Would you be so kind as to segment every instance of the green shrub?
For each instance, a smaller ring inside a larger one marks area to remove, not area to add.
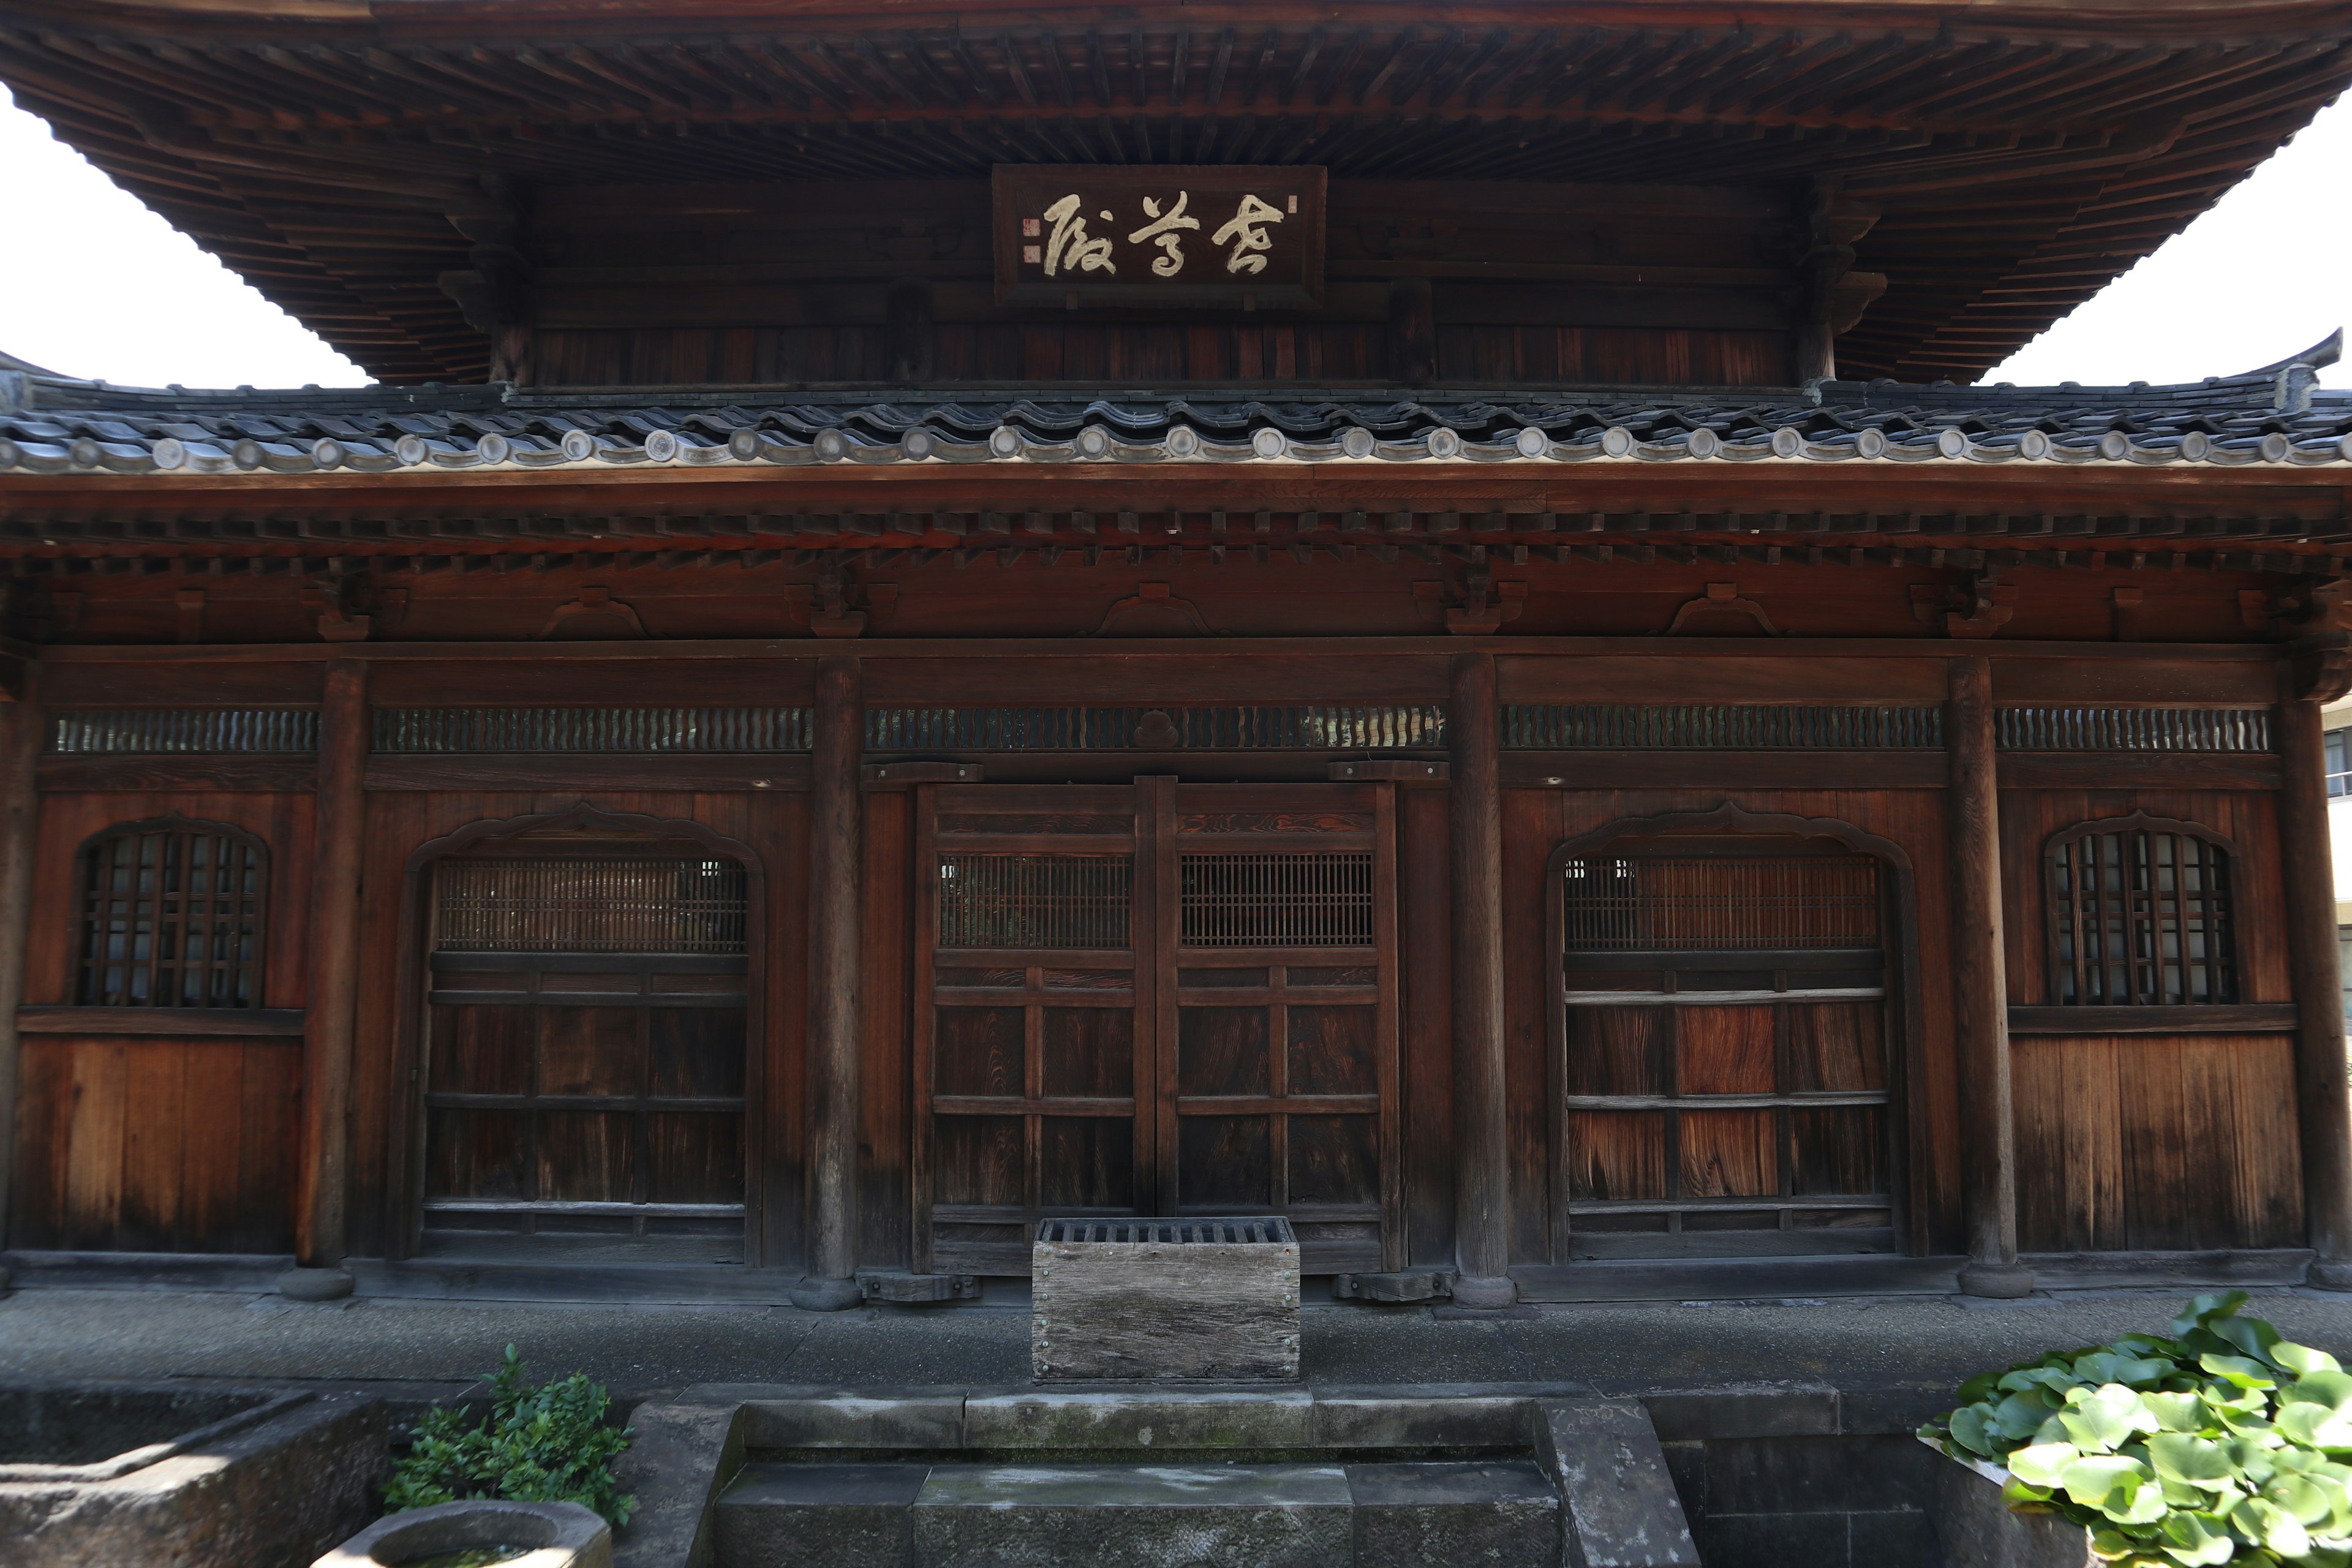
[[[627,1523],[635,1500],[619,1492],[611,1461],[629,1445],[631,1433],[606,1425],[607,1391],[580,1373],[536,1387],[528,1383],[516,1348],[509,1344],[499,1370],[490,1375],[494,1406],[488,1417],[469,1427],[462,1407],[436,1406],[414,1428],[410,1451],[397,1465],[384,1493],[389,1512],[470,1498],[494,1498],[525,1501],[572,1501],[593,1509],[617,1528]]]
[[[2096,1556],[2134,1568],[2214,1568],[2233,1563],[2352,1568],[2352,1382],[2331,1355],[2284,1342],[2267,1321],[2236,1316],[2245,1293],[2199,1296],[2171,1325],[2172,1339],[2137,1334],[1972,1378],[1959,1389],[1960,1406],[1920,1433],[1956,1458],[1985,1460],[2006,1467],[2005,1499],[2014,1510],[2056,1513],[2090,1530]]]

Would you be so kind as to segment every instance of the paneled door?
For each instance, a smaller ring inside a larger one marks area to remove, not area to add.
[[[510,856],[455,858],[436,868],[435,943],[430,958],[420,1247],[428,1255],[741,1263],[744,1258],[747,977],[745,876],[732,862],[619,851],[527,858]]]
[[[1666,852],[1614,853],[1566,861],[1557,882],[1566,1213],[1566,1258],[1821,1254],[1895,1250],[1887,968],[1878,862],[1864,855],[1758,852],[1754,845],[1676,843]]]
[[[1045,1216],[1276,1213],[1291,1217],[1309,1271],[1379,1268],[1402,1260],[1398,1161],[1392,785],[1190,785],[1151,777],[1131,787],[935,786],[919,802],[917,1089],[925,1125],[915,1176],[918,1267],[1000,1274],[1026,1272],[1034,1223]]]

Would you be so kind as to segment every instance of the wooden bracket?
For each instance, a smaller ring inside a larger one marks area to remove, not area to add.
[[[1528,586],[1525,582],[1495,582],[1482,565],[1467,572],[1459,597],[1450,604],[1448,586],[1441,581],[1420,580],[1412,584],[1417,608],[1424,621],[1442,621],[1450,635],[1465,636],[1493,635],[1505,623],[1516,619],[1522,611]]]
[[[1212,637],[1223,635],[1213,628],[1192,601],[1172,595],[1169,584],[1146,582],[1139,584],[1136,594],[1113,602],[1094,632],[1086,635],[1098,637],[1108,634],[1115,621],[1130,613],[1150,608],[1163,608],[1182,616],[1199,635]]]
[[[612,597],[609,588],[598,586],[583,587],[577,599],[557,608],[536,638],[549,640],[616,640],[645,639],[648,635],[633,607]]]
[[[2290,668],[2291,689],[2295,699],[2331,704],[2352,691],[2352,634],[2335,632],[2296,643]]]
[[[1332,1279],[1331,1293],[1334,1300],[1390,1303],[1402,1303],[1452,1298],[1455,1274],[1451,1270],[1438,1268],[1382,1273],[1340,1274]]]
[[[814,584],[787,585],[784,594],[788,613],[796,624],[804,625],[816,637],[836,639],[855,638],[895,610],[898,595],[898,586],[889,584],[860,584],[849,576],[836,554],[831,554],[820,564]]]
[[[1999,584],[1989,572],[1972,576],[1964,587],[1916,583],[1908,588],[1914,614],[1924,624],[1934,626],[1940,616],[1946,636],[1958,638],[1988,638],[2013,617],[2016,588]]]
[[[1739,595],[1736,584],[1729,583],[1711,583],[1706,584],[1705,594],[1680,605],[1669,625],[1661,635],[1671,637],[1681,634],[1691,618],[1718,612],[1730,612],[1748,616],[1766,637],[1777,637],[1781,635],[1761,605],[1755,601]]]

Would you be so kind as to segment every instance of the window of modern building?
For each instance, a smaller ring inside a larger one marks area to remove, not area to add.
[[[2153,1005],[2225,1004],[2238,1001],[2231,871],[2231,851],[2226,840],[2198,825],[2138,816],[2082,824],[2053,837],[2045,851],[2050,1002],[2059,1005]]]
[[[2328,796],[2339,797],[2352,792],[2352,727],[2326,731],[2324,740]]]
[[[260,1005],[268,852],[259,839],[224,825],[170,818],[120,825],[86,843],[79,857],[80,916],[76,1002],[88,1006],[253,1007]]]

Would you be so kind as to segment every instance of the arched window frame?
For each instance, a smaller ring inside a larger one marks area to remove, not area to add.
[[[85,839],[76,853],[75,952],[74,996],[76,1005],[114,1008],[195,1008],[217,1011],[259,1009],[264,1006],[270,895],[270,854],[266,841],[251,832],[230,824],[173,815],[111,825]],[[205,837],[245,850],[253,879],[247,955],[244,963],[206,961],[207,979],[193,1000],[186,992],[185,940],[190,921],[184,889],[167,926],[159,886],[154,900],[120,899],[100,884],[103,868],[111,866],[114,845],[154,835],[172,835],[183,843]],[[105,942],[115,906],[126,904],[135,927],[142,901],[151,905],[147,995],[135,997],[128,975],[131,961],[124,958],[125,984],[111,994],[105,979],[112,964]],[[230,976],[230,1000],[214,1000],[211,973],[225,968]],[[175,976],[171,994],[157,996],[155,976],[168,966]],[[166,965],[162,959],[163,943],[154,940],[167,929],[174,933],[174,958]]]
[[[2201,1006],[2234,1005],[2241,999],[2235,901],[2237,850],[2229,837],[2197,822],[2153,816],[2144,812],[2077,823],[2049,837],[2042,852],[2045,999],[2053,1006]],[[2062,871],[2072,868],[2071,851],[2086,837],[2167,835],[2208,845],[2218,858],[2219,878],[2202,877],[2203,889],[2192,900],[2176,872],[2170,903],[2177,942],[2186,938],[2192,906],[2206,941],[2206,994],[2193,997],[2185,944],[2180,951],[2181,994],[2176,1001],[2164,994],[2163,915],[2157,916],[2155,929],[2158,938],[2154,995],[2144,994],[2133,934],[2137,926],[2126,902],[2125,941],[2135,948],[2129,997],[2086,994],[2084,981],[2091,968],[2066,958],[2062,935],[2065,916],[2071,914],[2078,952],[2084,919],[2079,900],[2062,889]],[[2075,995],[2065,996],[2065,980],[2076,977]]]

